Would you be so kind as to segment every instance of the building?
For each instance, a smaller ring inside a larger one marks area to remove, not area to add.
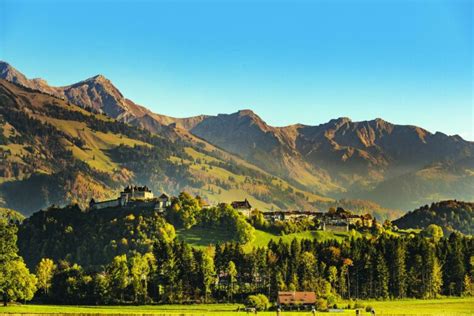
[[[152,199],[154,196],[150,189],[146,186],[127,186],[121,194],[126,195],[127,195],[128,199],[131,200],[143,200]]]
[[[162,193],[158,198],[157,205],[156,203],[155,209],[161,211],[167,208],[170,204],[170,199],[168,195],[164,193]]]
[[[117,199],[103,201],[97,202],[92,198],[89,203],[89,209],[97,210],[98,209],[111,208],[120,206],[124,206],[120,203],[122,203],[121,198],[117,198]]]
[[[268,211],[263,213],[264,218],[269,221],[273,222],[278,221],[292,220],[305,219],[310,219],[321,218],[323,215],[323,213],[310,211],[295,210],[293,211]]]
[[[252,207],[248,200],[246,199],[243,201],[233,201],[231,204],[232,207],[239,212],[243,214],[247,217],[250,217]]]
[[[337,210],[324,213],[322,212],[298,210],[276,211],[268,211],[263,213],[264,218],[269,222],[284,221],[314,220],[318,224],[320,229],[332,231],[348,231],[352,227],[361,227],[370,228],[373,224],[373,218],[370,214],[360,215],[352,214],[352,213],[341,208],[338,208]]]
[[[108,208],[131,206],[152,207],[158,211],[163,211],[169,206],[170,200],[169,196],[163,193],[160,197],[154,198],[153,192],[146,186],[126,186],[118,198],[110,200],[97,202],[92,198],[89,204],[89,209],[94,210]]]
[[[277,301],[278,305],[283,307],[310,306],[314,305],[316,302],[316,296],[315,292],[303,292],[292,291],[288,292],[278,292],[278,296]]]

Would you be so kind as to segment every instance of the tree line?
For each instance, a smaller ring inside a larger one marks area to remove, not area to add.
[[[117,209],[85,213],[76,208],[50,210],[37,213],[20,224],[8,222],[3,218],[0,222],[0,293],[5,301],[34,299],[41,302],[64,304],[126,304],[266,301],[263,296],[275,303],[278,291],[315,291],[322,306],[337,304],[339,300],[410,298],[436,298],[440,296],[473,295],[472,280],[474,269],[474,238],[453,232],[446,239],[435,225],[422,234],[393,235],[387,230],[378,235],[341,241],[295,240],[289,242],[271,240],[266,247],[249,249],[245,244],[252,240],[253,226],[245,218],[230,207],[224,205],[219,208],[202,209],[199,200],[183,193],[173,200],[166,218],[151,210]],[[224,226],[235,232],[234,241],[205,248],[197,248],[177,239],[173,224],[188,229],[196,225],[206,228]],[[19,232],[18,249],[16,241],[18,228]]]

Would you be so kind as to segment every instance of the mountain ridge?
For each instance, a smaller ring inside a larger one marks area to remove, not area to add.
[[[282,178],[300,189],[335,198],[358,198],[368,196],[380,203],[385,203],[396,208],[412,209],[418,205],[430,202],[432,197],[445,195],[425,177],[426,167],[433,163],[454,162],[465,160],[474,161],[474,142],[467,141],[458,135],[450,136],[440,132],[433,133],[413,125],[396,125],[379,118],[363,121],[353,121],[347,117],[340,117],[318,125],[295,124],[281,127],[271,126],[249,108],[231,114],[203,115],[186,118],[176,118],[156,113],[126,98],[114,84],[102,75],[97,75],[74,84],[62,87],[51,87],[40,79],[30,80],[7,63],[0,63],[0,77],[58,97],[95,113],[101,113],[118,120],[175,140],[203,142],[221,149],[246,161],[271,174]],[[450,182],[452,198],[472,200],[474,195],[465,192],[461,185],[474,185],[474,168],[466,167],[461,175],[457,174],[455,182]],[[403,201],[406,194],[399,191],[390,201],[376,192],[387,192],[378,188],[387,183],[397,183],[398,179],[403,179],[403,186],[419,185],[410,201]],[[452,175],[448,169],[438,181],[446,184],[453,179]]]

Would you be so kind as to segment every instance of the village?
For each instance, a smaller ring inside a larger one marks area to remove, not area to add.
[[[374,218],[369,214],[358,215],[339,207],[340,208],[332,208],[326,212],[301,210],[282,210],[272,211],[268,210],[262,212],[264,219],[271,223],[291,221],[296,222],[302,220],[311,220],[319,222],[319,230],[340,232],[349,231],[350,228],[371,228],[376,222]],[[142,207],[151,208],[163,215],[171,204],[171,197],[164,192],[157,197],[155,197],[153,192],[146,186],[129,185],[123,189],[119,196],[115,199],[97,202],[92,198],[89,204],[89,210],[97,210],[113,208],[130,207]],[[250,218],[256,211],[247,199],[240,201],[233,201],[229,203],[233,208],[247,218]],[[205,204],[204,209],[213,206]]]

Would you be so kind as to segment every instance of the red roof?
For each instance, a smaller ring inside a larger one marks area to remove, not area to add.
[[[283,305],[299,305],[303,304],[304,305],[315,304],[316,302],[316,296],[315,292],[298,292],[295,291],[291,292],[278,292],[278,304]]]

